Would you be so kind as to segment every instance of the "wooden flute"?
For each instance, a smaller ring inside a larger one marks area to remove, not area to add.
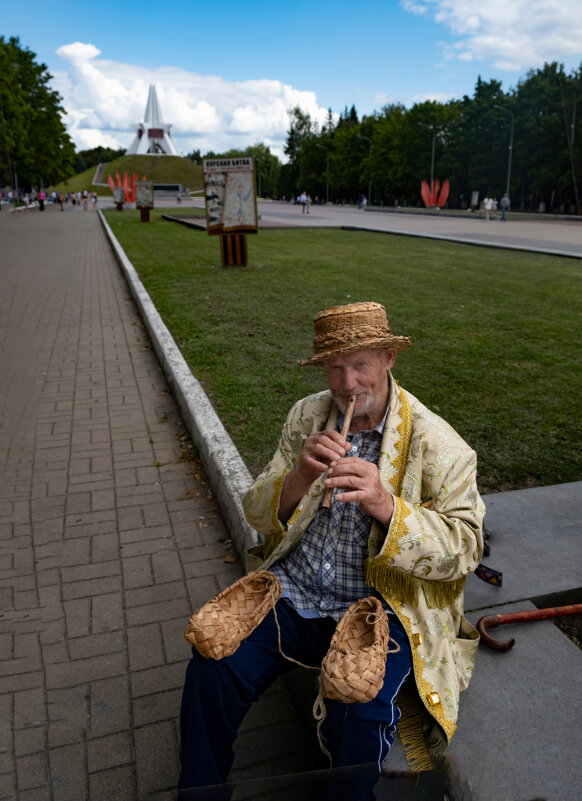
[[[343,438],[346,439],[348,435],[357,396],[355,395],[351,395],[347,402],[343,425],[340,433]],[[328,509],[330,508],[333,495],[333,488],[326,488],[321,506]]]

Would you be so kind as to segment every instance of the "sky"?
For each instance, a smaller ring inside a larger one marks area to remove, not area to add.
[[[499,80],[508,92],[532,69],[541,68],[545,62],[559,61],[569,73],[582,64],[582,0],[367,0],[363,3],[344,0],[297,0],[291,3],[263,0],[215,0],[209,3],[198,0],[96,0],[61,0],[57,2],[0,0],[0,36],[20,38],[20,45],[32,51],[53,77],[50,85],[61,94],[67,128],[78,150],[99,146],[129,147],[135,135],[134,126],[143,121],[149,86],[155,84],[164,123],[172,124],[171,134],[179,152],[185,155],[195,150],[221,152],[262,142],[284,161],[283,148],[289,126],[288,109],[298,105],[321,125],[331,109],[335,116],[354,105],[360,117],[380,110],[385,104],[402,103],[408,108],[426,100],[446,101],[472,95],[478,78]]]

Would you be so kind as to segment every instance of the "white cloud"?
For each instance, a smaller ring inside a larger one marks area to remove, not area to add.
[[[327,116],[327,110],[319,107],[315,92],[298,90],[275,80],[231,81],[212,75],[204,75],[173,67],[148,68],[99,58],[101,51],[93,44],[76,42],[61,46],[56,53],[68,64],[64,71],[53,71],[55,87],[62,97],[68,131],[78,148],[85,149],[100,144],[115,147],[128,147],[134,137],[132,126],[142,122],[150,84],[155,84],[164,122],[172,124],[172,136],[178,148],[185,153],[195,149],[219,152],[235,147],[243,147],[263,141],[281,158],[289,124],[288,110],[297,105],[310,114],[312,119],[322,124]]]
[[[410,12],[416,15],[421,15],[425,14],[427,10],[427,6],[422,4],[422,0],[419,2],[415,2],[415,0],[401,0],[401,4],[405,10]]]
[[[488,0],[479,4],[465,0],[402,0],[402,7],[414,14],[432,12],[436,21],[448,27],[456,40],[444,47],[446,56],[464,61],[483,60],[499,70],[522,71],[529,68],[542,66],[544,62],[582,60],[582,3],[578,0]]]

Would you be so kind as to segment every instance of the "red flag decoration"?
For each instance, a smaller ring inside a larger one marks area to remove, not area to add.
[[[421,182],[421,195],[426,207],[428,208],[437,206],[441,208],[444,206],[448,198],[450,187],[449,181],[445,180],[441,188],[440,183],[437,179],[431,187],[425,180]]]
[[[448,180],[444,180],[437,202],[437,207],[443,208],[447,200],[449,195],[450,185]]]
[[[421,181],[421,195],[426,207],[429,208],[435,205],[433,199],[432,190],[429,186],[426,180]]]
[[[138,179],[138,175],[134,172],[130,180],[127,170],[123,175],[123,180],[121,176],[116,172],[117,186],[124,188],[125,198],[125,202],[136,202],[136,182]],[[108,175],[107,179],[112,193],[113,193],[116,185],[112,177]],[[147,180],[146,176],[144,175],[142,180]]]

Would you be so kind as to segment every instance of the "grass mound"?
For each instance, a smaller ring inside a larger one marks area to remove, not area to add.
[[[192,191],[203,188],[202,167],[182,157],[166,156],[148,156],[126,155],[108,163],[102,181],[107,185],[107,176],[111,175],[115,181],[116,172],[123,178],[123,174],[127,171],[130,176],[135,172],[140,179],[146,174],[147,179],[159,183],[178,183]],[[94,186],[93,181],[97,167],[92,167],[87,170],[71,177],[54,187],[49,188],[59,192],[77,192],[86,189],[90,191],[96,191],[100,195],[110,195],[109,186]]]

